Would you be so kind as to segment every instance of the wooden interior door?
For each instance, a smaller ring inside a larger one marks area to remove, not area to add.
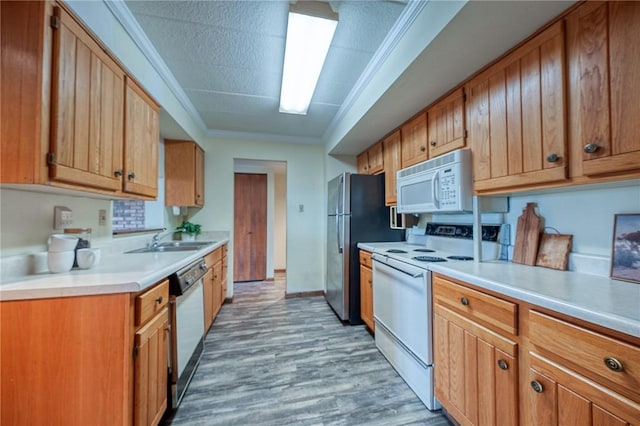
[[[266,252],[267,246],[266,242],[267,220],[267,174],[260,174],[236,173],[234,181],[234,281],[258,281],[266,279]]]

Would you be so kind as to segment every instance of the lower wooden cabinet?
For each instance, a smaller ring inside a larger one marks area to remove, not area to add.
[[[435,391],[436,397],[447,410],[463,425],[518,425],[518,365],[517,344],[465,318],[461,315],[440,306],[436,304],[434,315],[434,335]]]
[[[226,298],[227,284],[226,276],[227,270],[227,245],[225,244],[205,256],[205,263],[209,266],[209,270],[203,279],[204,285],[204,302],[205,330],[209,329],[213,323],[223,304]]]
[[[373,285],[371,253],[360,249],[360,314],[361,318],[365,324],[371,331],[375,331],[375,324],[373,314]]]

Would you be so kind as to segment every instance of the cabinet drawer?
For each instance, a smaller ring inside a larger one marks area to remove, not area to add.
[[[211,268],[216,264],[214,263],[220,262],[222,259],[222,255],[223,251],[222,247],[220,247],[211,252],[204,257],[205,262],[207,266],[207,267]]]
[[[372,258],[371,260],[372,253],[368,251],[362,250],[360,250],[359,254],[359,258],[360,264],[369,268],[372,268]]]
[[[138,295],[135,299],[135,326],[137,327],[145,323],[163,309],[168,304],[169,294],[169,280],[164,280],[159,284],[142,294]]]
[[[517,335],[517,304],[468,288],[450,281],[440,276],[435,275],[433,282],[434,303],[451,309],[461,314],[465,317],[473,321],[479,322],[497,331]]]
[[[631,345],[597,332],[586,329],[532,310],[529,313],[529,331],[531,343],[571,363],[575,363],[582,373],[594,380],[606,379],[607,386],[613,384],[619,386],[618,390],[633,397],[636,401],[640,401],[640,347]]]

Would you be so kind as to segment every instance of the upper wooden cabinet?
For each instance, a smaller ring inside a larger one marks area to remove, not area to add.
[[[396,205],[397,201],[397,187],[396,183],[397,177],[397,172],[401,167],[401,134],[400,130],[395,131],[395,132],[383,139],[382,143],[383,147],[385,182],[385,205]]]
[[[588,2],[578,8],[567,17],[567,48],[570,82],[569,87],[572,154],[572,176],[593,176],[611,173],[627,173],[640,170],[640,103],[638,99],[640,88],[640,2]]]
[[[357,170],[359,174],[370,174],[370,175],[382,173],[384,165],[383,154],[383,147],[381,142],[377,142],[365,151],[357,156]]]
[[[2,82],[0,87],[2,107],[1,126],[0,182],[4,184],[28,184],[47,185],[116,197],[155,198],[157,185],[158,107],[133,81],[126,77],[123,69],[67,9],[52,2],[1,2]]]
[[[97,44],[75,20],[59,6],[54,9],[55,23],[53,34],[53,66],[51,104],[51,142],[48,157],[49,175],[52,180],[116,191],[121,188],[122,165],[124,72]]]
[[[401,167],[405,168],[423,161],[427,160],[428,156],[427,143],[427,118],[425,113],[422,113],[401,126]]]
[[[460,87],[448,96],[427,110],[428,126],[428,138],[429,144],[428,148],[429,158],[432,158],[465,146],[465,112],[464,107],[465,97],[464,88]]]
[[[165,205],[174,206],[187,206],[200,207],[204,205],[204,152],[195,142],[189,141],[165,140]]]
[[[566,178],[567,162],[565,111],[565,76],[564,29],[563,22],[558,22],[542,32],[476,77],[468,83],[468,142],[473,154],[474,190],[478,192],[494,191],[521,186],[560,181]]]
[[[157,105],[133,80],[126,77],[125,130],[124,159],[125,164],[123,192],[155,198],[157,196],[159,128],[159,109]]]

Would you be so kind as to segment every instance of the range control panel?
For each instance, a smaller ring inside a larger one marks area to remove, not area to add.
[[[473,225],[469,224],[450,224],[428,223],[426,229],[426,234],[436,236],[458,238],[469,239],[473,239]],[[482,225],[482,240],[487,241],[494,242],[498,241],[499,232],[501,227],[500,225]]]

